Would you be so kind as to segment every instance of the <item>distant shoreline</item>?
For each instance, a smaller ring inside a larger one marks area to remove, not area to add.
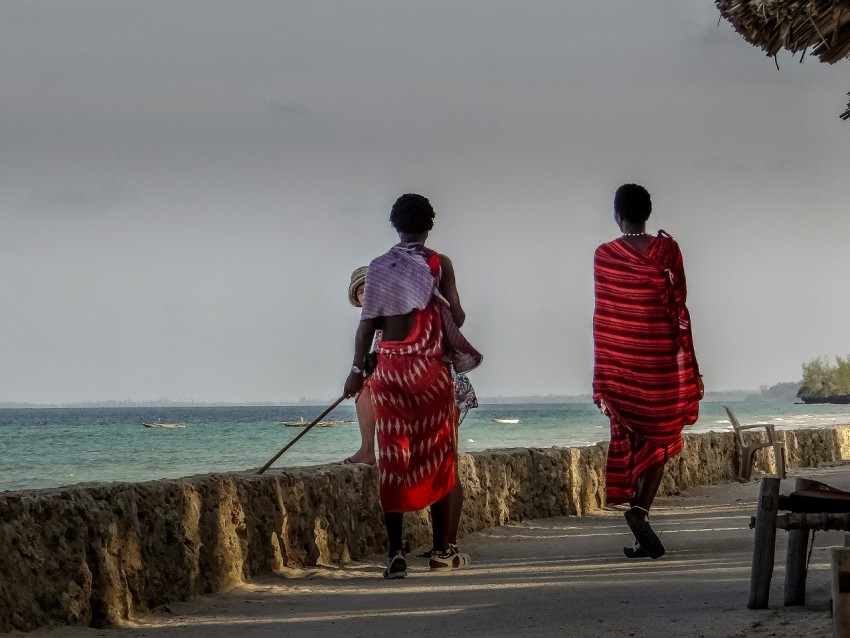
[[[83,409],[106,408],[202,408],[225,407],[313,407],[330,405],[335,399],[320,399],[312,398],[292,402],[276,401],[236,402],[206,402],[158,400],[154,401],[119,401],[51,403],[0,402],[0,409]],[[580,394],[578,395],[529,395],[480,397],[478,402],[482,405],[592,403],[592,394]],[[709,402],[725,402],[762,401],[790,402],[782,399],[761,396],[757,390],[730,390],[726,391],[707,392],[704,401]]]

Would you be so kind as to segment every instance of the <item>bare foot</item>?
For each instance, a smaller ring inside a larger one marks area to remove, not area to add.
[[[374,452],[363,452],[362,450],[358,450],[355,454],[344,460],[342,464],[355,464],[357,463],[371,465],[376,465],[376,458]]]

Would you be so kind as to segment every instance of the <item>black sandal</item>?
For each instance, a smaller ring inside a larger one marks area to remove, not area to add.
[[[624,547],[623,550],[625,556],[630,559],[641,558],[648,558],[649,555],[636,540],[633,547]]]
[[[659,558],[665,554],[665,550],[660,540],[651,527],[648,520],[648,513],[643,508],[637,507],[633,507],[624,514],[627,523],[641,548],[650,558],[655,559]]]

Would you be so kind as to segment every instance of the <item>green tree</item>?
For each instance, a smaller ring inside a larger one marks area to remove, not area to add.
[[[836,356],[836,366],[833,372],[832,378],[833,394],[838,395],[850,395],[850,354],[846,357]]]
[[[798,397],[827,397],[836,394],[834,386],[834,375],[836,368],[830,365],[829,361],[824,357],[819,357],[802,364],[803,375],[802,384],[798,393]]]

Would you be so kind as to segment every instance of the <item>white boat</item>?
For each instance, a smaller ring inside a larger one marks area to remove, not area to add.
[[[181,423],[143,423],[144,427],[149,428],[157,428],[170,429],[185,428],[185,424]]]
[[[320,421],[314,425],[316,427],[329,427],[346,423],[356,423],[356,420],[330,420],[326,421]],[[283,425],[289,427],[307,427],[310,423],[304,421],[304,417],[300,417],[300,421],[294,421],[296,422],[286,421],[282,422]]]
[[[493,422],[503,424],[515,424],[519,423],[519,419],[492,419]]]

